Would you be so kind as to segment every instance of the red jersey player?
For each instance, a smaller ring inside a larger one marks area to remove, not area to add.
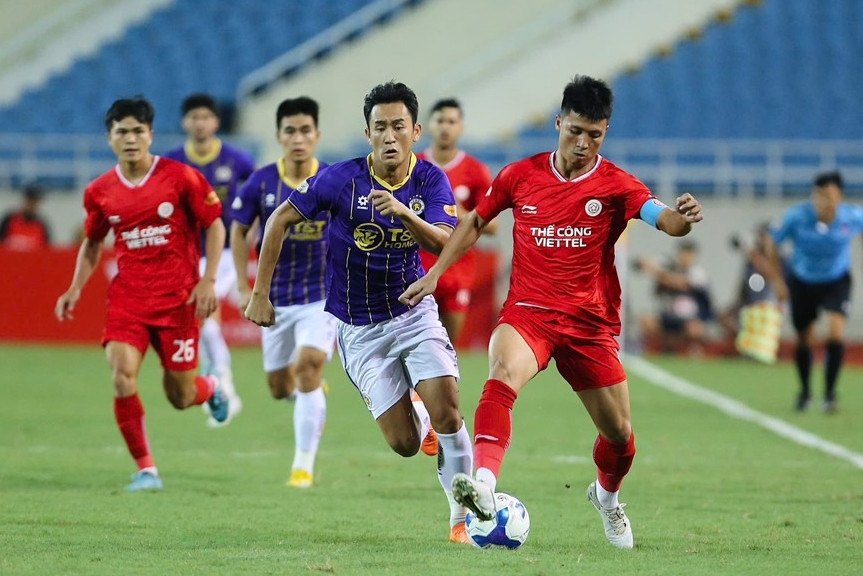
[[[223,420],[228,416],[227,400],[214,376],[196,376],[199,322],[214,312],[217,302],[213,286],[225,236],[220,200],[202,175],[192,168],[151,154],[153,109],[148,101],[138,98],[115,100],[105,117],[109,143],[118,159],[118,165],[90,183],[84,193],[85,231],[70,288],[58,298],[54,312],[60,321],[71,318],[82,289],[98,265],[106,235],[113,229],[118,270],[109,287],[106,324],[102,341],[113,377],[115,394],[114,411],[118,427],[138,468],[127,491],[161,489],[162,483],[150,451],[144,423],[144,409],[138,395],[138,373],[148,344],[154,347],[163,367],[163,387],[170,402],[177,410],[207,402],[214,416]],[[208,263],[202,278],[198,274],[200,229],[205,229]]]
[[[428,160],[444,170],[450,182],[456,200],[460,219],[475,208],[479,200],[491,187],[491,176],[488,168],[477,159],[459,149],[458,142],[463,130],[463,114],[459,102],[454,99],[444,99],[435,103],[430,116],[429,129],[432,138],[430,147],[417,156],[422,159]],[[475,274],[475,254],[471,249],[447,270],[438,281],[434,296],[438,306],[441,321],[449,335],[451,342],[455,345],[464,324],[470,303]],[[438,256],[421,249],[420,255],[423,268],[427,271],[435,264]],[[496,222],[490,222],[482,231],[487,234],[493,234],[496,230]]]
[[[494,514],[493,496],[501,464],[511,438],[511,411],[519,391],[554,358],[560,374],[577,394],[598,430],[593,456],[598,469],[597,481],[588,486],[587,497],[601,515],[607,539],[618,548],[633,547],[631,526],[617,495],[635,454],[627,379],[618,356],[618,345],[614,337],[620,332],[620,288],[614,260],[614,246],[630,219],[638,218],[671,236],[688,235],[693,224],[702,220],[701,205],[689,193],[678,197],[672,209],[659,202],[641,182],[599,155],[612,112],[612,92],[603,81],[577,75],[564,89],[561,110],[555,121],[559,136],[557,151],[539,154],[505,167],[475,210],[460,223],[443,250],[436,265],[399,298],[411,306],[433,290],[440,275],[476,241],[486,223],[507,207],[514,211],[514,243],[510,290],[489,345],[490,372],[475,413],[475,477],[456,475],[452,486],[455,498],[483,520]]]

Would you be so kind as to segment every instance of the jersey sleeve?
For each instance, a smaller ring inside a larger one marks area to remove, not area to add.
[[[797,207],[793,207],[786,212],[778,223],[771,224],[769,228],[769,232],[773,240],[776,244],[780,244],[786,240],[789,236],[793,227],[795,219],[796,219]]]
[[[517,182],[516,169],[514,165],[509,165],[503,169],[493,181],[485,194],[481,198],[476,207],[477,214],[486,222],[489,222],[504,210],[513,207],[512,195],[513,189]]]
[[[322,211],[328,211],[332,206],[337,191],[334,190],[338,185],[334,168],[328,167],[318,171],[316,175],[309,178],[293,191],[287,199],[304,218],[311,219]]]
[[[243,225],[251,227],[255,220],[260,217],[260,189],[263,184],[260,171],[253,173],[240,188],[237,196],[232,203],[231,207],[233,219]]]
[[[222,206],[218,196],[206,179],[200,172],[188,166],[183,165],[186,181],[186,193],[187,205],[197,220],[204,229],[208,228],[213,222],[221,216]]]
[[[641,219],[641,210],[647,202],[657,199],[647,186],[635,177],[630,176],[623,182],[626,192],[624,196],[624,207],[626,220],[637,218]]]
[[[84,205],[86,216],[84,226],[84,232],[87,238],[93,241],[100,241],[104,239],[110,230],[110,223],[95,198],[96,192],[92,185],[85,188],[84,199]]]
[[[456,203],[449,180],[443,171],[435,166],[430,166],[427,176],[423,184],[425,201],[424,219],[431,224],[444,224],[454,228],[458,221]]]
[[[474,180],[472,183],[469,197],[465,203],[468,210],[474,210],[483,196],[488,191],[492,184],[492,178],[489,168],[481,162],[477,161],[474,164]]]

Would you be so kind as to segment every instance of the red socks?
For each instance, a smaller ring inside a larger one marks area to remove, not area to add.
[[[635,453],[635,436],[632,432],[629,439],[625,444],[616,444],[612,443],[599,434],[594,446],[593,457],[598,469],[598,480],[603,489],[609,492],[619,492],[623,479],[630,469]]]
[[[215,389],[216,381],[213,376],[199,376],[195,376],[196,396],[194,401],[194,405],[198,405],[202,404],[211,398]]]
[[[132,396],[114,399],[114,411],[116,421],[130,453],[135,460],[139,470],[154,466],[154,461],[150,451],[144,424],[144,408],[137,393]]]
[[[479,403],[475,413],[474,432],[475,469],[487,468],[497,477],[499,473],[505,453],[509,446],[512,433],[512,409],[518,394],[506,384],[498,380],[490,379],[485,383]]]

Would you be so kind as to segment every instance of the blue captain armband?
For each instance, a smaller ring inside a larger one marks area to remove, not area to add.
[[[656,228],[659,214],[669,207],[657,199],[653,198],[644,203],[640,211],[640,218],[645,222],[655,228]]]

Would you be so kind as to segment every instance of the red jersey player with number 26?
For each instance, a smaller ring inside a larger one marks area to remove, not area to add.
[[[610,123],[613,95],[604,81],[577,75],[565,88],[556,126],[559,136],[557,151],[539,154],[504,167],[476,208],[460,222],[443,250],[436,265],[405,291],[399,299],[410,306],[434,290],[439,276],[477,240],[485,224],[506,208],[514,210],[513,259],[509,293],[489,345],[489,373],[474,417],[475,478],[464,474],[453,477],[453,497],[483,519],[490,519],[495,512],[493,496],[502,461],[511,439],[511,412],[519,391],[554,358],[560,374],[578,395],[599,432],[593,453],[598,478],[588,486],[587,498],[599,512],[608,541],[621,548],[633,547],[631,525],[618,499],[619,488],[632,463],[635,452],[627,379],[618,355],[616,336],[620,331],[620,287],[614,261],[614,246],[630,219],[637,218],[673,237],[689,234],[692,224],[702,220],[700,203],[688,193],[677,198],[673,209],[658,201],[642,183],[598,154]]]
[[[144,409],[139,397],[137,379],[145,351],[152,344],[163,365],[163,387],[170,402],[177,410],[207,402],[215,418],[223,420],[228,416],[227,399],[214,376],[196,376],[199,320],[207,318],[216,308],[215,277],[225,238],[220,201],[204,177],[193,168],[150,154],[154,111],[148,100],[139,98],[116,100],[105,115],[108,138],[119,164],[89,184],[83,196],[86,213],[85,237],[80,248],[71,285],[57,300],[55,313],[60,321],[70,319],[85,283],[97,268],[106,235],[114,231],[118,272],[109,285],[106,322],[102,342],[113,377],[115,396],[114,409],[117,425],[138,468],[126,490],[133,491],[161,489],[163,484],[152,457],[144,423]],[[205,229],[208,266],[199,279],[199,230]]]

